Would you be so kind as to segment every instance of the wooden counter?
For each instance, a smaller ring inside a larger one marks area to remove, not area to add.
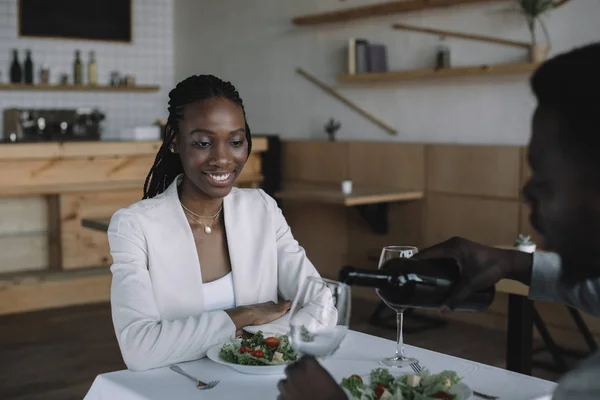
[[[87,303],[91,301],[107,300],[109,276],[101,272],[96,276],[80,276],[76,272],[99,266],[105,268],[111,263],[106,233],[83,228],[81,219],[110,216],[117,210],[141,199],[144,181],[161,145],[159,141],[139,142],[87,142],[0,144],[0,250],[0,302],[13,302],[10,307],[0,307],[0,314],[57,306]],[[263,179],[261,153],[268,149],[267,138],[256,137],[253,141],[253,151],[237,182],[241,186],[258,186]],[[35,275],[25,288],[19,277]],[[32,293],[37,293],[32,300],[23,300]],[[83,286],[74,282],[81,281]]]

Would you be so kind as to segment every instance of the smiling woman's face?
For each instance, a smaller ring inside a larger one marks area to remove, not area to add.
[[[246,138],[244,114],[242,108],[230,100],[222,98],[214,98],[206,100],[197,101],[184,106],[183,120],[179,124],[179,132],[174,142],[174,146],[180,157],[184,172],[185,178],[193,187],[211,198],[223,198],[230,192],[248,157],[248,144]]]

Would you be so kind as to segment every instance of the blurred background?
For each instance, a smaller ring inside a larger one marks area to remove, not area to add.
[[[0,345],[0,399],[82,399],[97,374],[124,368],[112,327],[109,298],[111,260],[105,230],[112,213],[142,198],[142,185],[158,149],[167,112],[168,91],[191,74],[213,74],[232,83],[239,89],[255,139],[253,152],[237,184],[241,187],[261,187],[278,200],[295,236],[322,275],[335,279],[341,265],[376,268],[382,245],[412,245],[422,248],[456,235],[496,246],[525,246],[540,242],[528,222],[526,206],[520,203],[520,188],[529,175],[525,157],[534,102],[527,82],[532,71],[548,57],[597,40],[600,36],[600,2],[588,0],[555,1],[533,13],[517,0],[388,1],[380,0],[107,0],[100,2],[65,0],[0,0]],[[528,302],[526,286],[503,280],[491,309],[479,314],[409,312],[405,317],[406,343],[553,380],[595,349],[600,322],[560,305]],[[395,314],[381,306],[373,290],[354,290],[352,329],[395,339]]]

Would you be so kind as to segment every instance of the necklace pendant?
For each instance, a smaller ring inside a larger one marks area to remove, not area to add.
[[[204,227],[204,231],[206,234],[210,234],[212,231],[211,227],[207,226]]]

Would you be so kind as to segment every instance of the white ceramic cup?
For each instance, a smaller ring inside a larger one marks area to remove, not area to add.
[[[345,180],[341,182],[341,184],[342,192],[347,195],[348,195],[352,193],[353,182],[350,180]]]
[[[532,244],[528,245],[519,245],[518,244],[517,249],[524,252],[531,253],[535,252],[536,249],[536,245],[535,244]]]

